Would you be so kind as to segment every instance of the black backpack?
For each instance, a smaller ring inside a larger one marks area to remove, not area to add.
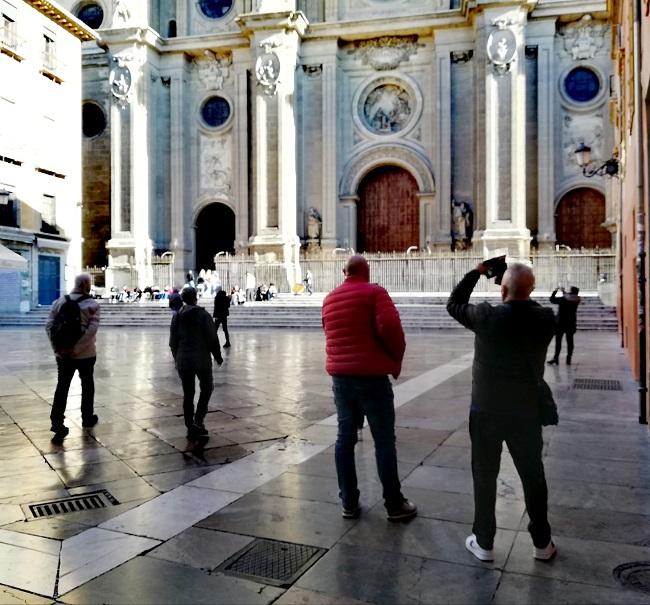
[[[65,301],[54,318],[50,331],[50,338],[55,351],[60,352],[70,351],[79,340],[83,334],[81,319],[81,311],[79,303],[83,300],[90,298],[88,295],[83,295],[74,301],[69,295],[65,295]]]

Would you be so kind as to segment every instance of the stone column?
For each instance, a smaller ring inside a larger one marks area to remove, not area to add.
[[[437,247],[449,246],[439,239],[431,239],[431,234],[436,232],[435,218],[436,200],[436,193],[418,193],[420,212],[420,233],[419,237],[420,241],[420,247],[424,249],[431,249]]]
[[[527,16],[527,8],[519,6],[502,6],[486,9],[476,17],[478,60],[486,65],[483,80],[484,89],[477,94],[478,110],[484,112],[484,123],[478,133],[484,143],[480,145],[478,159],[484,166],[482,187],[485,195],[485,229],[481,234],[485,256],[492,256],[496,250],[507,249],[510,256],[518,258],[527,258],[530,250],[530,233],[526,226],[525,151],[525,47],[524,32]]]
[[[335,248],[337,243],[336,231],[338,196],[337,149],[337,83],[337,49],[335,43],[322,66],[322,125],[323,141],[322,164],[322,230],[321,247],[326,248]]]
[[[107,270],[107,285],[123,286],[150,285],[152,281],[151,259],[152,247],[149,229],[149,160],[148,111],[150,82],[147,66],[148,47],[142,43],[111,48],[111,66],[109,79],[112,93],[111,130],[111,238],[107,244],[109,255],[109,266]]]
[[[255,213],[253,232],[248,244],[255,252],[280,254],[285,264],[289,286],[301,280],[299,264],[300,239],[297,234],[296,139],[296,119],[293,101],[300,43],[308,24],[303,13],[291,11],[243,15],[238,22],[243,31],[251,40],[256,59],[253,68],[255,87],[252,96],[254,121],[252,170],[254,175],[253,202]],[[272,0],[264,0],[259,10],[278,8]],[[288,3],[281,0],[275,0],[284,7]]]
[[[357,204],[360,196],[354,195],[352,196],[343,196],[339,198],[341,210],[342,236],[342,241],[343,247],[356,250],[357,246]]]
[[[554,71],[553,66],[554,40],[556,31],[555,19],[531,22],[527,27],[526,44],[537,46],[538,87],[537,100],[538,113],[537,117],[538,149],[538,239],[540,249],[553,247],[555,242],[555,226],[554,215],[555,211],[554,184],[555,147],[554,142],[554,104],[556,96]]]
[[[247,247],[250,232],[249,199],[249,185],[248,176],[249,172],[248,145],[248,90],[250,59],[250,49],[233,49],[234,95],[235,93],[234,106],[233,142],[235,146],[233,172],[233,185],[234,201],[237,208],[235,230],[235,249],[238,253]]]

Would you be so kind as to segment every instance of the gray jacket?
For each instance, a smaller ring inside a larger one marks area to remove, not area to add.
[[[470,296],[481,275],[478,271],[470,271],[459,283],[451,294],[447,304],[447,310],[457,321],[475,333],[475,352],[472,371],[472,410],[521,417],[538,417],[539,386],[543,379],[546,351],[555,331],[555,321],[552,309],[546,308],[531,300],[510,302],[493,306],[486,302],[475,305],[469,303]]]
[[[69,357],[73,359],[82,359],[96,357],[96,335],[99,327],[100,319],[100,306],[97,301],[91,298],[87,298],[79,302],[82,329],[83,333],[79,341],[75,344]],[[46,325],[46,331],[51,342],[50,332],[55,318],[65,301],[65,296],[62,296],[53,303]],[[82,290],[74,288],[70,293],[70,298],[75,301],[85,294]],[[58,355],[56,349],[54,354]]]

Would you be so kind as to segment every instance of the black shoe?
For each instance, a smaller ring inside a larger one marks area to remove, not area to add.
[[[192,427],[194,431],[195,436],[198,437],[204,437],[209,435],[208,431],[202,423],[200,424],[197,423]]]
[[[91,428],[95,426],[98,422],[98,417],[95,413],[93,415],[87,418],[82,420],[82,427],[85,428]]]
[[[223,348],[230,348],[231,346],[230,342],[226,342],[223,346]]]
[[[547,362],[548,365],[558,365],[559,362],[557,358],[554,358],[548,361]]]
[[[567,365],[571,365],[572,361],[571,357],[567,357],[566,359],[566,363]]]
[[[342,512],[342,517],[346,519],[356,519],[360,517],[361,511],[361,507],[357,504],[354,506],[349,506],[343,505]]]
[[[417,515],[417,508],[411,501],[404,499],[400,506],[394,509],[389,509],[387,512],[387,519],[390,521],[400,521],[409,519]]]
[[[58,427],[52,426],[50,431],[54,432],[54,436],[52,438],[52,442],[61,442],[69,433],[69,428],[63,425]]]

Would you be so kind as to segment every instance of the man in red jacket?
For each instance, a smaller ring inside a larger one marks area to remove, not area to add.
[[[369,283],[369,266],[364,256],[356,255],[349,258],[344,269],[345,281],[325,298],[322,311],[322,321],[326,338],[326,370],[332,376],[334,397],[338,415],[338,432],[335,450],[335,459],[344,518],[357,518],[361,512],[355,464],[354,449],[357,439],[357,425],[361,414],[366,416],[374,440],[378,473],[383,487],[383,494],[388,519],[392,521],[404,520],[415,516],[418,508],[402,495],[398,476],[394,426],[395,418],[392,387],[388,375],[399,377],[405,346],[405,340],[399,314],[386,290],[378,285]]]

